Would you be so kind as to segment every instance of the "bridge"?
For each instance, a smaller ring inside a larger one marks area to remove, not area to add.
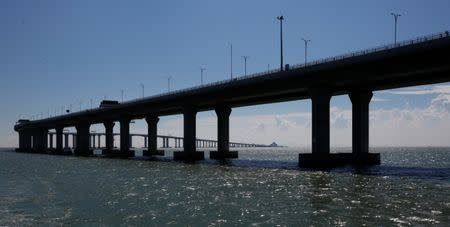
[[[172,140],[173,148],[182,148],[183,141],[183,137],[166,135],[157,135],[157,138],[161,139],[162,143],[161,148],[171,148],[170,144],[170,140]],[[91,132],[90,135],[89,147],[92,149],[106,148],[101,144],[101,138],[104,137],[106,138],[106,133]],[[63,139],[64,137],[63,145],[65,150],[70,149],[75,149],[77,132],[63,132]],[[202,139],[196,138],[196,147],[201,148],[213,148],[217,147],[217,141],[209,139]],[[259,144],[252,143],[230,142],[229,145],[231,147],[274,147],[273,145]],[[130,148],[134,148],[133,143],[133,137],[142,137],[144,140],[144,147],[142,148],[147,148],[148,142],[148,135],[146,134],[130,133],[129,140],[129,144]],[[56,155],[60,150],[54,149],[54,137],[58,134],[55,132],[48,132],[48,145],[49,151],[53,151]],[[120,133],[113,133],[113,136],[120,136]],[[72,141],[71,146],[69,137],[71,137]]]
[[[369,105],[373,91],[446,82],[450,82],[450,58],[447,57],[450,52],[450,37],[448,32],[436,34],[385,46],[378,47],[348,54],[292,66],[287,65],[279,70],[273,70],[176,91],[161,94],[105,107],[101,107],[38,120],[21,120],[13,127],[19,134],[19,150],[35,149],[44,150],[48,148],[47,139],[48,129],[56,129],[57,149],[62,149],[62,136],[64,127],[76,127],[77,135],[75,155],[89,155],[89,129],[92,124],[104,124],[106,137],[106,150],[113,150],[113,122],[120,122],[120,153],[130,154],[129,125],[133,119],[145,119],[148,126],[148,149],[149,155],[157,151],[157,124],[160,116],[179,114],[183,114],[183,151],[174,152],[174,160],[204,160],[204,152],[196,150],[196,114],[201,111],[215,110],[217,117],[217,151],[211,151],[210,159],[237,158],[237,152],[229,150],[229,117],[233,108],[254,105],[296,100],[311,99],[312,107],[312,154],[299,154],[299,166],[325,166],[341,164],[355,164],[368,165],[381,163],[379,154],[369,153]],[[330,153],[330,98],[337,95],[348,95],[352,103],[352,153],[340,154]]]

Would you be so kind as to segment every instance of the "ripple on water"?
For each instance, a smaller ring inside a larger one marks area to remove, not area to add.
[[[301,171],[296,168],[297,151],[280,149],[278,155],[274,155],[274,151],[266,150],[260,153],[252,150],[241,152],[243,157],[230,165],[218,165],[213,161],[205,161],[195,165],[163,161],[145,161],[110,159],[95,159],[42,155],[34,155],[5,152],[0,152],[0,225],[29,225],[37,223],[43,225],[113,225],[120,222],[129,225],[141,225],[151,223],[158,225],[168,224],[227,225],[321,225],[358,226],[369,223],[380,225],[450,225],[450,203],[445,199],[450,197],[448,188],[450,176],[450,159],[447,151],[431,150],[432,161],[426,161],[423,151],[406,149],[410,162],[405,162],[400,155],[388,149],[382,152],[382,156],[391,158],[387,165],[361,170],[342,168],[330,171]],[[270,158],[280,162],[256,160]],[[440,166],[439,170],[429,168],[433,165]],[[277,167],[286,165],[290,167],[283,169]]]

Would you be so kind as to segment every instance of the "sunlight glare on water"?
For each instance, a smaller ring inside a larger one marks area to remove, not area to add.
[[[346,167],[325,171],[313,171],[297,168],[297,160],[299,149],[279,148],[275,149],[254,149],[240,150],[240,158],[226,164],[211,160],[207,160],[194,164],[174,162],[167,158],[155,160],[131,160],[100,158],[89,158],[19,153],[8,151],[0,152],[0,225],[109,225],[121,223],[129,225],[159,224],[242,225],[323,225],[358,226],[367,223],[382,225],[450,225],[450,148],[377,148],[372,151],[381,153],[382,165],[361,169]]]

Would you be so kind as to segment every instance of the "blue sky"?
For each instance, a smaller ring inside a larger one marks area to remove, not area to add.
[[[229,44],[233,43],[234,59],[233,63],[235,76],[242,75],[244,70],[242,55],[250,56],[246,70],[251,73],[267,70],[268,63],[272,69],[279,65],[279,29],[276,16],[282,13],[284,17],[285,62],[291,64],[304,62],[302,37],[312,40],[308,50],[308,59],[313,60],[394,42],[392,12],[402,13],[398,26],[398,39],[402,40],[444,31],[450,29],[450,2],[444,0],[424,1],[413,0],[345,1],[156,1],[43,1],[2,0],[0,4],[0,103],[2,107],[0,123],[0,146],[13,146],[17,142],[12,128],[14,123],[19,117],[28,117],[41,113],[46,116],[70,107],[74,110],[89,108],[91,98],[95,107],[103,97],[120,101],[123,88],[125,101],[142,96],[140,84],[144,83],[146,96],[167,91],[167,77],[172,76],[171,89],[180,89],[200,84],[200,67],[206,68],[204,79],[205,83],[230,78]],[[395,91],[377,92],[370,109],[375,115],[380,111],[416,111],[412,119],[422,119],[424,114],[438,98],[445,98],[447,87],[423,86],[407,94]],[[241,118],[242,124],[248,123],[245,117],[270,116],[276,119],[300,113],[308,114],[310,110],[310,101],[286,103],[234,109],[231,117]],[[310,138],[304,138],[306,142],[297,144],[294,139],[295,135],[308,137],[300,132],[273,133],[267,137],[241,134],[239,130],[231,128],[231,137],[237,140],[260,142],[283,141],[289,145],[308,145]],[[181,118],[175,116],[162,118],[160,133],[181,134],[181,129],[172,129]],[[332,143],[339,145],[350,144],[348,132],[332,128]],[[332,99],[332,106],[337,108],[343,116],[351,107],[348,97],[338,97]],[[371,140],[376,145],[410,145],[405,137],[405,144],[376,137]],[[444,138],[419,141],[423,145],[450,145]],[[214,127],[210,125],[199,125],[199,136],[209,136]],[[199,113],[199,119],[214,118],[214,113]],[[135,124],[135,131],[143,130],[145,125],[140,121]],[[400,125],[396,130],[411,130]],[[429,128],[430,132],[442,130],[438,128]],[[309,130],[306,126],[295,130]],[[292,121],[298,126],[300,122]]]

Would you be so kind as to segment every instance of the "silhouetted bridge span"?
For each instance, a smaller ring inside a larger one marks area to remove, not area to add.
[[[183,147],[183,137],[167,135],[157,135],[157,138],[160,138],[162,142],[161,148],[181,148]],[[102,148],[106,148],[105,143],[101,144],[101,138],[106,137],[106,133],[91,132],[90,135],[89,147],[95,149]],[[77,132],[63,132],[63,139],[64,137],[63,145],[65,149],[71,148],[75,149]],[[213,148],[217,147],[217,141],[209,139],[204,139],[196,138],[196,147],[203,148]],[[277,147],[277,146],[261,144],[249,143],[234,142],[230,142],[229,145],[231,147]],[[129,138],[129,144],[130,148],[134,148],[133,143],[133,137],[141,137],[144,139],[143,148],[147,148],[148,140],[148,134],[130,133]],[[57,133],[55,132],[48,132],[48,148],[54,148],[54,138]],[[120,136],[120,133],[113,133],[113,136]],[[172,140],[172,147],[170,144],[170,140]]]
[[[217,151],[210,152],[210,158],[236,158],[238,153],[229,150],[229,118],[232,108],[253,105],[307,99],[311,99],[312,107],[312,154],[299,154],[299,165],[331,165],[348,163],[367,164],[378,164],[380,160],[379,154],[369,153],[369,105],[373,91],[445,82],[450,82],[450,41],[449,32],[430,36],[326,59],[280,69],[213,83],[126,102],[101,108],[97,108],[39,120],[30,121],[20,120],[14,129],[19,132],[19,150],[46,150],[48,129],[56,129],[57,150],[62,149],[62,133],[64,128],[74,126],[77,131],[76,155],[89,155],[89,125],[101,123],[105,125],[106,141],[106,150],[113,150],[113,122],[120,122],[120,154],[128,154],[130,150],[129,137],[129,125],[131,120],[145,118],[148,125],[148,144],[149,154],[157,151],[157,137],[156,132],[159,116],[183,114],[184,128],[184,150],[173,154],[175,160],[193,160],[204,159],[204,153],[196,150],[196,114],[200,111],[215,110],[218,120],[218,134]],[[330,139],[329,110],[331,96],[348,94],[352,103],[352,154],[330,154]]]

